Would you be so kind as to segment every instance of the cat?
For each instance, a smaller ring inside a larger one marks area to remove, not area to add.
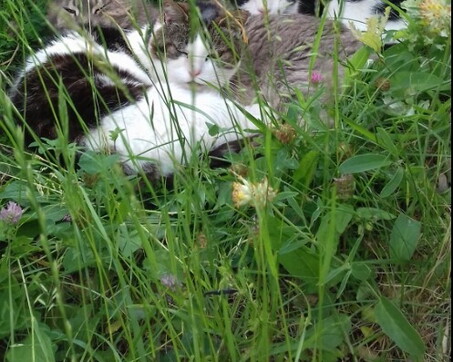
[[[189,34],[190,23],[195,21],[188,5],[166,1],[163,7],[163,13],[155,23],[136,30],[126,31],[126,40],[131,51],[109,50],[98,43],[93,35],[83,36],[76,32],[69,33],[58,38],[29,58],[10,93],[11,101],[22,115],[28,129],[32,131],[39,137],[56,138],[60,132],[67,133],[69,142],[75,142],[87,150],[112,152],[118,154],[125,171],[130,174],[144,171],[157,177],[171,175],[201,144],[201,149],[211,150],[241,139],[249,128],[256,134],[256,127],[247,113],[258,118],[260,110],[257,104],[242,108],[222,96],[217,90],[205,85],[212,84],[219,88],[228,83],[239,65],[239,57],[228,53],[228,41],[241,36],[242,26],[214,8],[208,6],[201,15],[204,24],[196,34]],[[165,74],[153,64],[152,59],[165,68],[173,61],[178,59],[179,73],[168,72],[169,76],[165,83],[157,76]],[[67,103],[67,131],[59,116],[63,97],[72,100]],[[218,134],[210,135],[209,124],[217,126]],[[220,36],[219,29],[232,33]],[[64,93],[58,89],[64,84]],[[171,31],[181,27],[181,32]],[[150,38],[143,36],[151,32]],[[210,47],[209,38],[214,46]]]
[[[349,27],[351,24],[357,29],[363,31],[367,31],[367,19],[374,17],[380,17],[384,16],[386,8],[391,6],[381,0],[362,0],[358,1],[350,0],[332,0],[327,5],[327,16],[332,19],[338,18]],[[397,11],[390,7],[390,10],[388,20],[385,26],[385,30],[400,30],[406,28],[407,24]],[[400,7],[402,0],[391,0],[389,2],[398,7]]]
[[[366,31],[366,20],[371,17],[384,15],[385,8],[389,6],[384,0],[333,0],[324,2],[317,0],[237,0],[236,4],[238,7],[247,11],[254,15],[265,13],[274,14],[290,14],[299,13],[311,15],[321,15],[325,6],[327,13],[327,17],[331,19],[340,19],[346,26],[350,27],[352,22],[353,26],[362,31]],[[385,30],[399,30],[406,28],[406,23],[392,7]],[[402,0],[390,0],[391,3],[398,7],[401,5]]]
[[[243,34],[229,29],[230,38],[227,46],[218,35],[212,39],[216,46],[218,59],[224,63],[223,67],[213,69],[210,62],[206,62],[205,56],[211,56],[207,52],[199,56],[196,62],[192,59],[193,70],[196,74],[201,68],[207,74],[212,74],[211,78],[223,84],[229,79],[230,96],[244,105],[255,103],[257,94],[261,94],[271,106],[280,110],[292,98],[293,88],[297,88],[307,95],[314,88],[310,83],[310,59],[312,55],[312,47],[320,25],[320,20],[314,17],[302,14],[284,15],[250,15],[245,9],[228,12],[243,28]],[[186,43],[189,33],[184,19],[188,17],[190,6],[186,3],[174,3],[173,15],[175,21],[161,28],[155,29],[149,62],[146,66],[148,72],[161,81],[185,82],[190,75],[186,72],[188,60],[178,48],[183,38]],[[334,44],[337,34],[332,21],[326,21],[321,39],[314,71],[323,74],[324,83],[328,88],[332,82],[331,78],[334,66],[333,53]],[[361,43],[353,37],[349,30],[344,27],[339,28],[339,59],[344,62],[352,54],[361,47]],[[206,14],[217,11],[218,5],[211,2],[198,2],[197,6]],[[212,82],[201,77],[195,81],[197,88],[203,87]],[[165,62],[161,62],[155,51],[160,48],[166,55]],[[229,59],[233,54],[236,59]],[[236,49],[233,53],[230,48]],[[341,65],[339,72],[341,77]]]
[[[148,72],[153,76],[156,81],[163,82],[167,81],[175,84],[179,84],[183,87],[209,88],[213,86],[218,88],[226,85],[239,68],[244,48],[243,35],[241,25],[245,20],[243,11],[233,11],[228,17],[223,9],[213,3],[205,3],[199,2],[197,5],[201,15],[201,21],[207,29],[212,49],[206,48],[204,39],[196,37],[192,43],[190,40],[191,28],[195,25],[189,21],[193,16],[189,3],[169,1],[165,1],[163,5],[165,18],[156,22],[153,31],[153,36],[150,42],[150,49],[148,57],[144,54],[140,55]],[[218,21],[219,14],[223,14]]]
[[[242,64],[232,81],[232,88],[243,104],[248,104],[254,101],[258,91],[272,107],[279,109],[292,98],[294,87],[306,95],[312,94],[317,88],[312,80],[313,72],[327,89],[323,99],[328,102],[333,82],[332,76],[335,64],[333,53],[336,41],[338,41],[338,58],[340,62],[338,70],[340,80],[343,72],[343,65],[347,62],[347,58],[356,52],[363,45],[351,35],[350,30],[341,26],[336,28],[333,21],[326,20],[316,53],[316,60],[313,65],[313,69],[309,68],[315,50],[313,46],[320,27],[320,19],[302,14],[277,15],[273,14],[249,15],[244,26],[248,38],[247,51],[243,56]]]
[[[130,29],[136,26],[142,26],[155,20],[157,15],[157,9],[145,0],[55,0],[49,4],[47,17],[51,25],[60,31],[82,27],[93,29],[97,27],[106,28],[113,28]]]
[[[72,32],[57,38],[28,58],[25,67],[19,74],[9,92],[11,100],[25,120],[31,132],[26,132],[25,143],[29,144],[33,139],[31,133],[36,133],[40,137],[51,139],[58,137],[58,132],[63,126],[59,124],[60,120],[59,109],[66,103],[67,110],[68,140],[75,141],[79,140],[82,136],[85,127],[92,128],[97,125],[97,120],[104,115],[139,99],[143,97],[147,89],[153,86],[152,81],[147,73],[140,67],[129,53],[111,51],[107,50],[92,37],[85,37],[76,32]]]

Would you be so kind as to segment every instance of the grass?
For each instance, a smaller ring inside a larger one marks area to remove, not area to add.
[[[373,66],[363,69],[361,53],[351,61],[357,69],[345,78],[349,85],[326,112],[335,115],[335,127],[328,129],[317,121],[321,106],[317,100],[300,98],[260,139],[258,145],[231,156],[231,169],[210,169],[206,159],[194,157],[186,168],[176,174],[174,188],[154,187],[137,188],[137,180],[123,176],[114,157],[85,153],[75,167],[76,148],[59,149],[55,142],[45,146],[62,153],[68,167],[62,167],[44,154],[31,154],[23,148],[20,129],[13,126],[13,112],[5,91],[24,58],[46,33],[37,3],[5,0],[0,11],[1,88],[0,93],[0,208],[13,200],[25,210],[17,223],[0,220],[0,357],[9,361],[230,360],[234,361],[301,360],[321,361],[448,360],[450,353],[450,235],[451,231],[450,146],[451,77],[450,36],[444,38],[416,17],[421,15],[414,10],[408,33],[401,34],[401,43],[377,54]],[[276,194],[272,201],[264,191],[260,199],[239,207],[231,192],[247,180],[256,186],[266,178]],[[298,120],[302,113],[307,124],[301,128]]]

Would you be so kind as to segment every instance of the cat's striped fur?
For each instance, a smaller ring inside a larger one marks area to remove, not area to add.
[[[55,138],[66,129],[69,141],[76,142],[87,150],[114,152],[119,155],[125,169],[129,172],[152,170],[154,174],[167,175],[172,174],[178,164],[184,164],[199,147],[206,150],[222,149],[222,145],[230,142],[234,143],[243,137],[242,129],[256,128],[235,104],[223,98],[218,91],[206,86],[206,82],[219,86],[225,85],[234,73],[233,68],[226,68],[225,77],[217,77],[223,72],[224,64],[218,42],[212,50],[204,39],[214,39],[219,28],[231,21],[222,14],[203,19],[207,26],[206,31],[212,32],[208,37],[197,35],[190,40],[189,29],[190,16],[187,6],[168,2],[163,15],[157,23],[126,32],[127,50],[120,48],[110,49],[101,45],[95,34],[88,33],[83,36],[76,32],[71,32],[56,39],[30,57],[10,93],[12,102],[23,116],[23,124],[32,132],[27,132],[27,142],[32,140],[31,133],[39,137]],[[176,45],[178,65],[186,76],[161,80],[155,66],[167,67],[166,51]],[[186,38],[173,44],[172,33],[161,32],[166,27],[172,27],[176,21],[188,30],[180,35]],[[210,135],[209,124],[216,124],[220,132],[216,135]],[[167,33],[162,50],[155,37]],[[258,117],[260,109],[256,106],[250,106],[248,110]],[[209,22],[218,22],[217,26],[209,28]],[[235,28],[235,22],[223,30]]]
[[[81,27],[93,29],[97,27],[107,28],[112,27],[118,27],[122,29],[131,29],[135,27],[139,27],[156,20],[158,11],[149,1],[145,0],[54,0],[49,4],[48,13],[48,18],[50,23],[58,30],[75,30]]]

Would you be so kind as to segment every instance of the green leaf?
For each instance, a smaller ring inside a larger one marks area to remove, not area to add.
[[[354,78],[354,75],[360,70],[365,67],[367,62],[370,57],[371,52],[370,48],[366,47],[362,47],[354,53],[351,57],[348,57],[348,67],[345,71],[345,76],[344,78],[346,82],[351,79],[349,78]]]
[[[395,145],[391,137],[387,131],[384,128],[378,127],[376,133],[377,138],[379,145],[380,145],[394,156],[396,156],[400,153],[398,149]]]
[[[208,128],[208,132],[210,136],[215,136],[219,134],[220,132],[220,128],[217,124],[213,124],[208,122],[206,122],[206,124]]]
[[[328,238],[329,232],[331,225],[334,225],[335,231],[336,236],[338,237],[345,232],[354,214],[354,210],[352,206],[345,204],[339,204],[335,210],[329,212],[323,217],[316,236],[320,241],[324,241]]]
[[[78,248],[69,247],[67,248],[62,262],[65,272],[70,273],[81,270],[86,267],[94,264],[95,258],[91,249],[78,247]]]
[[[298,168],[294,173],[293,179],[295,183],[301,182],[308,187],[313,179],[314,175],[318,162],[319,156],[319,152],[315,151],[308,151],[301,160]]]
[[[12,345],[9,349],[6,355],[6,359],[10,362],[37,361],[43,361],[50,362],[55,361],[54,353],[52,349],[52,342],[46,331],[39,327],[37,323],[35,323],[34,336],[30,335],[28,336],[19,344]]]
[[[404,174],[404,170],[400,167],[398,167],[396,171],[393,175],[389,182],[384,186],[379,195],[383,198],[387,197],[393,194],[395,191],[399,186],[403,178]]]
[[[323,349],[331,351],[340,346],[344,341],[345,336],[347,335],[351,329],[350,317],[344,314],[339,314],[330,316],[324,319],[322,323],[323,327],[322,344]]]
[[[363,263],[357,262],[353,262],[351,266],[352,274],[353,277],[358,280],[363,281],[367,280],[372,274],[372,272],[371,268],[367,265]]]
[[[313,291],[317,290],[317,285],[319,278],[319,256],[305,247],[302,247],[289,253],[283,254],[279,254],[278,259],[279,263],[293,276],[301,278],[303,282],[308,284],[308,286],[311,286]]]
[[[3,189],[0,193],[0,199],[10,199],[15,201],[23,206],[25,206],[29,204],[26,193],[27,189],[27,185],[21,181],[14,181],[8,183]]]
[[[135,230],[128,230],[125,224],[120,224],[118,227],[117,237],[116,238],[118,245],[118,249],[122,256],[127,257],[131,257],[135,251],[142,247],[142,242],[140,238],[140,234]]]
[[[46,221],[51,222],[56,222],[62,220],[64,216],[65,216],[69,213],[67,208],[64,206],[56,204],[52,204],[50,205],[46,205],[42,207],[41,206],[41,210],[45,215]],[[33,219],[38,219],[38,217],[37,212],[34,212],[29,215]]]
[[[404,214],[400,214],[394,224],[390,238],[390,257],[402,261],[406,261],[410,260],[416,248],[420,236],[421,228],[421,223],[408,217]]]
[[[355,211],[360,219],[365,220],[377,221],[378,220],[391,220],[396,218],[396,216],[390,213],[380,209],[376,208],[369,207],[365,207],[363,208],[359,208]]]
[[[109,170],[114,164],[118,163],[119,157],[117,154],[110,155],[106,155],[98,154],[94,152],[88,152],[84,152],[81,156],[78,164],[82,170],[89,174],[96,174],[100,172]]]
[[[389,165],[393,162],[387,158],[389,157],[384,155],[378,154],[364,154],[352,157],[342,163],[339,167],[339,171],[343,174],[356,173],[368,171],[380,168]]]
[[[380,52],[382,47],[382,41],[381,37],[387,20],[385,17],[371,17],[366,19],[366,31],[362,31],[357,29],[351,21],[351,31],[354,36],[360,41],[371,48],[376,52]]]
[[[402,89],[405,90],[412,89],[419,92],[423,92],[432,89],[445,90],[450,89],[450,83],[446,80],[444,80],[435,75],[428,72],[421,72],[418,70],[414,72],[406,71],[397,72],[390,80],[391,82],[391,89],[394,90]]]
[[[299,193],[292,191],[283,191],[279,193],[278,193],[276,197],[274,198],[273,202],[279,202],[284,201],[289,199],[293,199],[299,195]]]
[[[323,319],[323,320],[317,323],[323,327],[316,326],[307,331],[307,338],[304,344],[304,348],[313,348],[317,346],[323,350],[332,352],[344,343],[345,336],[349,334],[351,327],[350,317],[344,314],[334,314]]]
[[[11,292],[7,290],[0,292],[0,338],[4,338],[11,335],[13,331],[25,328],[29,323],[29,315],[26,310],[25,304],[22,297],[24,293],[18,283],[15,279],[11,279],[12,286],[10,286]],[[2,285],[7,285],[5,281]],[[7,273],[3,274],[7,276]]]
[[[319,228],[316,234],[316,238],[318,242],[322,247],[320,255],[321,263],[321,268],[319,276],[320,280],[319,283],[324,285],[330,280],[328,274],[334,255],[336,255],[340,236],[344,233],[353,217],[354,211],[353,207],[349,205],[343,205],[339,204],[322,217]]]
[[[381,297],[375,308],[375,315],[377,323],[379,324],[385,334],[392,339],[399,348],[416,358],[422,358],[424,353],[425,348],[422,339],[418,333],[408,321],[400,310],[390,301],[386,297]]]
[[[364,302],[368,303],[368,301],[374,296],[373,291],[368,282],[361,282],[356,291],[356,301],[360,302]],[[374,318],[373,321],[374,323]]]
[[[357,124],[351,120],[344,118],[344,122],[349,125],[352,129],[372,142],[376,143],[377,141],[376,135],[368,130],[368,129]]]

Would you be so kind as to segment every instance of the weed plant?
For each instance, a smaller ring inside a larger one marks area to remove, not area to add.
[[[408,1],[408,30],[393,34],[398,43],[383,50],[374,23],[362,39],[366,44],[350,61],[344,84],[339,83],[331,107],[319,102],[323,86],[310,99],[299,94],[284,114],[279,114],[254,142],[229,158],[232,167],[211,169],[207,157],[193,157],[175,176],[173,188],[148,184],[140,188],[138,179],[124,176],[115,156],[84,152],[76,162],[78,148],[63,139],[42,141],[41,153],[30,153],[23,145],[23,132],[14,122],[14,112],[6,91],[30,50],[41,46],[48,33],[43,16],[46,1],[3,0],[0,10],[0,148],[0,359],[10,361],[125,361],[226,360],[230,361],[449,360],[450,350],[450,216],[451,194],[450,184],[451,40],[449,6],[437,0]],[[325,112],[335,121],[327,128],[318,118]],[[63,163],[44,151],[53,151]],[[370,55],[374,60],[370,66],[365,61]]]

